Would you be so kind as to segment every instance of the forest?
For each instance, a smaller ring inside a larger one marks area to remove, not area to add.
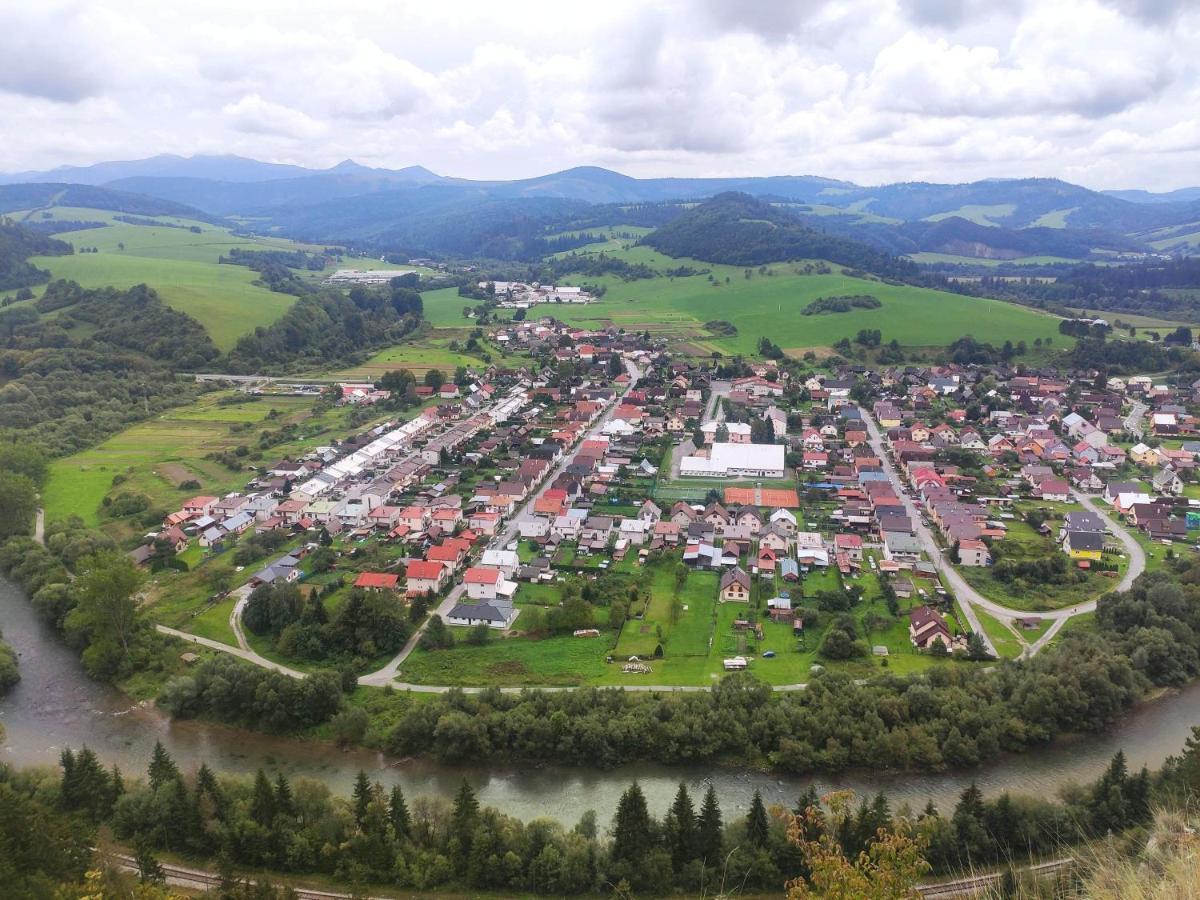
[[[17,225],[7,218],[0,218],[0,291],[30,287],[50,280],[50,274],[28,262],[29,257],[37,255],[68,255],[72,253],[72,247],[64,242]]]
[[[673,257],[685,257],[738,266],[756,266],[772,262],[819,259],[886,277],[904,277],[917,275],[917,264],[887,254],[859,241],[830,234],[803,224],[788,212],[745,194],[725,193],[698,205],[643,237],[641,242]]]

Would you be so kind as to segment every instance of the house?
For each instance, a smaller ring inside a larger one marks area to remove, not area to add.
[[[958,545],[958,561],[961,566],[980,567],[987,566],[991,560],[987,545],[982,540],[974,539],[961,539]]]
[[[511,577],[520,564],[519,556],[515,551],[498,549],[488,549],[483,552],[480,562],[481,565],[497,569],[506,577]]]
[[[1152,486],[1157,493],[1173,496],[1178,496],[1182,494],[1184,488],[1183,481],[1175,471],[1169,467],[1164,467],[1155,474],[1152,480]]]
[[[211,496],[198,495],[187,500],[182,504],[181,508],[188,518],[198,518],[202,516],[208,515],[213,506],[219,498]]]
[[[949,629],[944,619],[937,611],[925,606],[919,606],[910,611],[909,635],[912,643],[921,650],[929,650],[935,642],[941,642],[948,651],[952,647],[952,641]]]
[[[737,602],[748,602],[750,598],[751,582],[749,575],[739,567],[735,567],[727,572],[722,576],[720,584],[719,597],[722,602],[732,601]]]
[[[662,509],[650,499],[644,501],[639,509],[638,518],[651,524],[656,523],[662,518]]]
[[[602,548],[607,544],[613,528],[613,518],[605,516],[589,516],[584,523],[580,535],[580,543]]]
[[[400,577],[396,574],[388,573],[361,572],[356,579],[353,587],[374,591],[395,591],[398,587]]]
[[[653,526],[651,522],[638,518],[626,518],[621,521],[618,527],[618,533],[619,539],[626,540],[632,545],[639,546],[645,543]]]
[[[771,525],[778,525],[782,527],[786,534],[790,536],[796,533],[798,525],[795,515],[785,508],[779,508],[772,513],[769,520]]]
[[[918,538],[906,532],[890,531],[883,532],[884,554],[885,559],[900,562],[914,562],[921,556],[921,544]]]
[[[446,567],[439,562],[426,560],[417,560],[408,563],[406,570],[406,576],[407,592],[409,596],[417,596],[429,593],[437,593],[444,586],[446,575]]]
[[[504,580],[503,573],[497,569],[481,566],[474,566],[466,570],[463,581],[466,587],[467,596],[473,600],[493,600],[498,596],[499,590]]]
[[[449,613],[446,620],[448,624],[459,626],[476,626],[482,624],[491,628],[504,629],[510,628],[520,611],[508,600],[494,599],[475,603],[459,603]]]
[[[1059,479],[1048,478],[1041,481],[1037,493],[1043,501],[1051,501],[1066,502],[1070,497],[1070,489],[1069,485],[1066,481]]]
[[[1103,534],[1089,531],[1068,531],[1063,541],[1062,549],[1072,559],[1101,560],[1105,539]]]
[[[844,534],[840,533],[834,536],[834,544],[835,552],[840,553],[845,553],[850,560],[861,563],[863,556],[863,544],[861,536],[856,534]]]
[[[760,547],[768,548],[778,553],[786,552],[791,544],[791,538],[781,523],[774,523],[759,536]]]

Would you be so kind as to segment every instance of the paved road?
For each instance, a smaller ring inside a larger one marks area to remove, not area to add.
[[[537,488],[491,542],[494,547],[502,548],[518,538],[520,523],[535,520],[534,510],[536,503],[557,477],[573,461],[573,452],[564,452],[561,458],[546,474]],[[359,684],[374,686],[393,684],[400,667],[416,647],[430,619],[426,619],[396,656],[379,670],[364,675],[359,678]],[[595,422],[592,428],[581,436],[580,442],[597,434],[611,418],[620,401],[634,389],[641,375],[640,370],[630,362],[626,361],[630,382],[625,392],[611,401],[608,407]],[[462,584],[456,585],[434,612],[444,619],[457,603],[464,590]]]
[[[705,424],[714,420],[723,421],[725,417],[724,409],[718,406],[718,400],[722,397],[728,397],[732,386],[731,381],[711,381],[710,386],[710,396],[701,424]]]
[[[279,672],[290,677],[300,679],[308,676],[304,673],[274,662],[263,657],[253,651],[233,646],[214,640],[198,636],[159,624],[155,626],[158,632],[178,638],[184,641],[233,655],[259,666]]]
[[[917,536],[926,553],[955,594],[972,631],[980,636],[992,655],[999,656],[994,645],[980,622],[973,605],[977,603],[987,608],[989,601],[972,588],[943,557],[941,550],[919,512],[906,492],[905,487],[884,446],[882,433],[871,415],[864,409],[860,408],[868,433],[871,445],[893,485],[916,529]]]
[[[1032,616],[1053,621],[1050,629],[1034,644],[1025,646],[1022,656],[1031,656],[1046,646],[1068,620],[1074,616],[1094,611],[1096,607],[1095,600],[1056,610],[1034,612],[1012,609],[989,599],[970,586],[945,558],[910,500],[903,492],[904,486],[884,449],[880,431],[870,414],[862,409],[872,446],[917,525],[918,534],[930,558],[953,589],[973,630],[980,634],[994,653],[994,646],[980,626],[974,606],[978,606],[1006,623],[1009,619]],[[1146,557],[1143,548],[1124,528],[1096,504],[1093,497],[1075,492],[1074,496],[1082,506],[1098,515],[1123,546],[1129,558],[1129,564],[1125,575],[1113,588],[1117,591],[1126,591],[1145,570]],[[1014,634],[1025,644],[1024,637],[1014,630]]]

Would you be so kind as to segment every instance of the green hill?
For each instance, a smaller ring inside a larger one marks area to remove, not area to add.
[[[916,270],[910,262],[898,259],[852,239],[836,236],[803,224],[787,211],[745,194],[731,192],[722,194],[691,209],[644,237],[642,242],[670,256],[685,257],[738,266],[757,266],[768,263],[807,259],[826,259],[837,264],[885,275],[911,274]]]

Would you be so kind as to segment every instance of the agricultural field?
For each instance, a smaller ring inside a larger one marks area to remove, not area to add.
[[[258,274],[241,265],[218,265],[219,258],[236,248],[245,250],[320,251],[322,247],[279,238],[239,236],[223,227],[171,216],[154,217],[162,226],[135,225],[114,220],[118,213],[88,208],[54,207],[32,213],[33,218],[66,221],[106,222],[108,226],[61,233],[55,236],[79,248],[96,248],[98,252],[56,257],[33,257],[32,263],[51,272],[54,277],[75,280],[85,287],[115,286],[122,289],[143,282],[154,288],[168,305],[194,316],[208,331],[219,349],[229,350],[243,334],[276,321],[296,300],[293,295],[274,292],[255,283]],[[323,272],[296,271],[299,276],[315,283],[339,267],[366,269],[391,265],[371,258],[346,258],[340,263],[330,263]]]
[[[322,438],[341,437],[350,431],[348,407],[318,409],[316,397],[265,396],[255,401],[247,395],[240,402],[222,403],[223,399],[242,397],[234,391],[215,391],[190,404],[133,426],[94,447],[53,461],[43,497],[48,521],[79,515],[88,525],[100,525],[103,498],[121,492],[140,493],[149,498],[152,509],[170,510],[175,504],[196,493],[222,494],[242,487],[252,472],[231,470],[219,462],[205,458],[209,453],[224,452],[245,445],[255,448],[245,461],[254,462],[258,437],[263,430],[275,430],[287,424],[301,424],[302,439],[269,448],[263,455],[273,460],[316,444]],[[122,537],[135,533],[138,527],[134,521],[104,519],[105,526]],[[181,489],[182,482],[199,481],[200,488]]]
[[[1015,212],[1016,204],[995,204],[989,205],[969,204],[954,210],[938,213],[925,217],[924,221],[940,221],[948,218],[957,217],[962,218],[980,225],[988,226],[1003,225],[1005,220]]]
[[[565,322],[596,327],[610,324],[685,340],[704,354],[714,349],[727,354],[754,354],[760,337],[767,336],[789,353],[826,348],[844,337],[853,337],[860,328],[880,328],[884,342],[896,339],[905,347],[943,346],[967,334],[994,343],[1057,337],[1057,318],[1018,306],[903,285],[894,285],[837,274],[805,274],[802,264],[773,264],[762,274],[755,268],[747,278],[746,269],[666,257],[643,245],[612,255],[661,270],[687,265],[710,273],[681,277],[664,277],[627,281],[611,276],[565,280],[603,284],[607,291],[598,302],[584,306],[557,306],[554,314]],[[807,304],[821,297],[870,293],[881,301],[883,308],[807,316],[799,314]],[[735,337],[714,337],[704,327],[705,321],[728,320],[739,329]]]

